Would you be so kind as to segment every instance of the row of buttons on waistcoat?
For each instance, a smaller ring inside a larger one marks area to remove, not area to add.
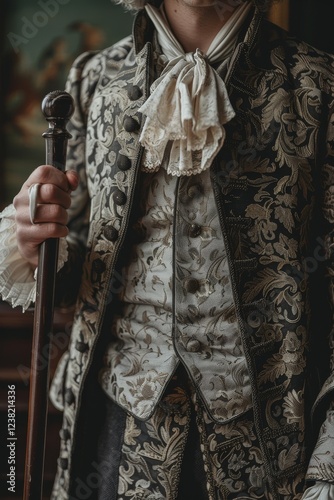
[[[199,281],[194,278],[186,278],[183,283],[184,289],[187,293],[194,294],[199,291],[200,285]],[[198,183],[189,186],[187,190],[187,195],[186,193],[187,198],[192,200],[198,197],[203,195],[203,186]],[[200,236],[202,232],[202,227],[198,224],[194,223],[189,225],[189,236],[192,238],[196,238]]]
[[[123,126],[125,131],[131,133],[137,132],[140,128],[140,123],[134,118],[130,116],[125,116],[123,122]],[[117,161],[117,166],[120,170],[124,172],[130,169],[132,165],[132,163],[130,159],[122,154],[118,154]],[[115,204],[119,206],[125,205],[127,198],[125,193],[119,189],[116,189],[113,193],[112,197]],[[115,242],[118,237],[118,230],[112,226],[106,226],[104,229],[104,235],[108,241]],[[142,96],[142,91],[139,86],[135,85],[128,88],[128,96],[131,101],[139,100]]]
[[[204,188],[202,183],[195,183],[190,185],[182,195],[180,199],[181,203],[189,204],[189,201],[195,208],[200,200],[204,195]],[[184,335],[181,335],[180,341],[185,349],[188,353],[200,353],[203,349],[203,345],[201,341],[191,335],[188,337],[184,331]],[[182,287],[186,293],[194,295],[198,293],[203,285],[203,279],[199,279],[189,276],[182,280]],[[203,226],[196,222],[189,221],[187,231],[188,236],[193,239],[200,238],[203,234]],[[187,316],[183,317],[177,313],[177,321],[182,324],[188,321]],[[191,314],[196,314],[193,310]]]

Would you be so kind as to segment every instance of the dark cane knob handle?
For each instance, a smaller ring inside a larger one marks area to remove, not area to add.
[[[46,164],[52,165],[61,170],[64,170],[65,166],[67,140],[72,137],[65,127],[67,123],[74,111],[74,101],[70,94],[64,91],[57,90],[46,95],[42,102],[42,111],[48,123],[49,129],[42,134],[46,141]]]
[[[42,102],[42,111],[46,119],[46,120],[50,121],[65,120],[65,121],[69,120],[72,115],[74,111],[74,104],[73,99],[70,94],[64,91],[57,90],[49,93],[45,97]]]

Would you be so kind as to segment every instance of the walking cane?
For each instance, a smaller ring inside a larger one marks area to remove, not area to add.
[[[41,500],[42,498],[47,417],[49,380],[49,358],[53,321],[55,282],[57,267],[59,239],[51,238],[42,243],[40,247],[36,291],[36,296],[30,378],[30,388],[27,439],[24,486],[24,500]],[[42,102],[42,111],[49,124],[49,128],[43,135],[46,141],[46,164],[54,166],[64,172],[65,168],[67,141],[70,136],[66,129],[66,124],[74,110],[72,97],[68,93],[61,91],[55,91],[48,94]]]

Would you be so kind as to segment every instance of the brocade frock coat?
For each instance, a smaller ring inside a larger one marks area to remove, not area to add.
[[[333,363],[333,281],[334,271],[332,255],[334,212],[334,58],[297,40],[267,21],[256,10],[252,14],[235,50],[226,84],[236,115],[226,127],[226,142],[211,168],[211,180],[229,262],[235,305],[251,382],[255,423],[270,486],[270,498],[300,499],[309,461],[315,447],[320,427],[333,399],[334,380]],[[96,399],[97,374],[108,338],[106,325],[110,324],[114,300],[122,284],[121,267],[122,247],[132,242],[128,230],[135,210],[142,151],[138,140],[143,118],[137,110],[148,96],[151,83],[158,75],[152,46],[153,26],[143,10],[136,17],[132,36],[101,52],[85,54],[78,58],[71,71],[67,89],[74,97],[76,108],[70,127],[71,135],[67,167],[79,171],[80,185],[74,193],[70,211],[69,260],[59,274],[58,295],[64,305],[77,301],[68,352],[63,356],[53,381],[51,396],[55,405],[64,411],[60,454],[53,498],[59,500],[74,498],[75,475],[84,469],[99,426],[99,403]],[[321,455],[323,443],[320,438],[308,472],[308,478],[334,482],[333,472],[334,462],[317,461],[317,450]]]

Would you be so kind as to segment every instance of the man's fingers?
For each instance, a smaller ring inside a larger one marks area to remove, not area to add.
[[[79,177],[76,171],[73,171],[69,170],[71,171],[66,171],[65,174],[67,178],[69,185],[70,190],[73,191],[78,187],[79,181]]]
[[[32,265],[36,266],[38,259],[38,247],[41,242],[51,238],[58,238],[67,236],[69,231],[66,225],[68,222],[68,215],[67,210],[71,204],[71,192],[78,186],[78,177],[77,173],[73,171],[63,172],[49,165],[42,165],[34,170],[22,187],[20,191],[14,198],[13,203],[16,210],[15,213],[18,247],[23,257],[27,259]],[[30,187],[35,185],[38,185],[32,191]]]
[[[67,226],[59,224],[52,222],[41,224],[38,223],[34,225],[26,226],[17,226],[17,235],[19,240],[25,241],[25,245],[30,245],[35,247],[45,240],[49,238],[58,238],[62,237],[67,236],[68,232]]]
[[[51,184],[56,186],[63,191],[67,192],[71,189],[69,184],[68,177],[63,172],[59,170],[54,167],[47,165],[43,165],[36,168],[29,177],[25,183],[26,187],[30,187],[32,185],[37,183],[44,184]]]
[[[70,195],[70,191],[66,192],[57,186],[53,184],[42,184],[38,186],[37,199],[37,204],[56,204],[66,209],[70,208],[71,200]]]

